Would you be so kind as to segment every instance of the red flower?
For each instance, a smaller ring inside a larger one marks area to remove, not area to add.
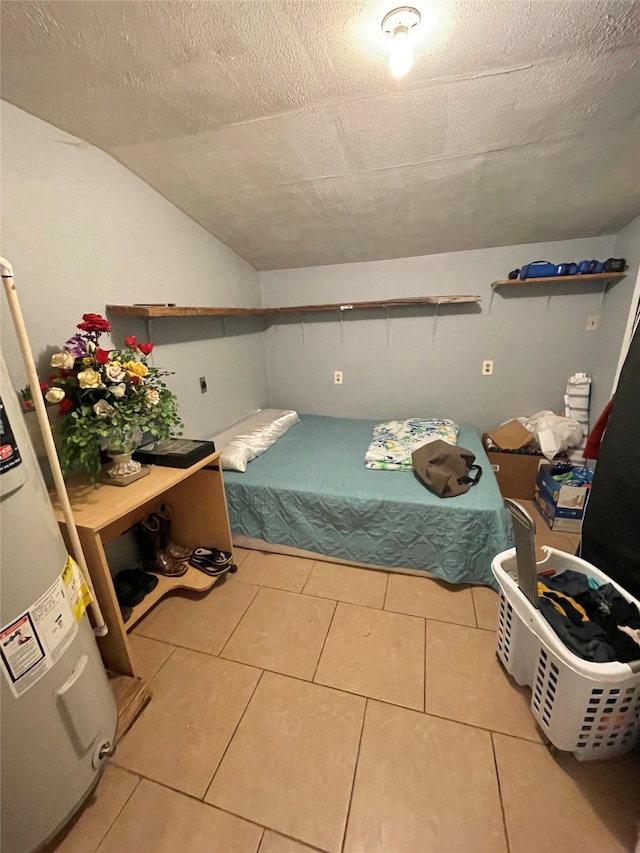
[[[40,382],[39,385],[40,385],[40,389],[43,395],[49,390],[49,386],[48,384],[44,382]]]
[[[126,346],[132,349],[135,348],[136,344],[136,337],[135,335],[131,335],[126,337],[125,337],[124,341]]]
[[[87,332],[96,332],[101,333],[106,332],[110,332],[111,328],[109,322],[99,314],[88,313],[83,315],[83,322],[76,326],[81,330]]]
[[[138,349],[146,356],[150,355],[155,345],[151,342],[146,343],[138,343]]]
[[[58,417],[63,416],[67,411],[73,407],[73,403],[68,397],[64,397],[60,402],[58,408]]]
[[[109,360],[110,352],[97,347],[95,352],[95,356],[96,360],[99,364],[106,364]]]
[[[139,381],[139,377],[136,375],[132,375],[130,378],[131,385],[132,384],[137,384]]]

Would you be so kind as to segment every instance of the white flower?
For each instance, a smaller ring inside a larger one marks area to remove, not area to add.
[[[145,393],[145,400],[149,406],[154,406],[158,404],[160,399],[160,393],[155,389],[148,389]]]
[[[107,379],[111,382],[118,383],[124,379],[126,372],[118,362],[109,362],[106,366],[105,371]]]
[[[75,358],[73,354],[66,351],[65,351],[54,354],[51,358],[50,365],[54,368],[68,370],[73,368],[75,362]]]
[[[88,340],[87,344],[87,348],[88,352],[94,352],[96,349],[96,344]]]
[[[119,384],[111,386],[109,390],[118,399],[123,397],[125,393],[126,389],[125,383],[119,383]]]
[[[65,396],[65,392],[60,388],[54,386],[47,391],[45,395],[46,400],[50,403],[55,404],[59,403]]]
[[[101,419],[105,419],[108,417],[114,412],[114,408],[105,400],[101,400],[94,404],[93,409],[97,417]]]

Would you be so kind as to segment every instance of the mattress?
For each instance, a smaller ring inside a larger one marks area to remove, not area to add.
[[[428,491],[411,472],[366,469],[364,459],[376,421],[302,415],[300,420],[266,452],[250,463],[245,473],[228,472],[224,474],[231,527],[235,534],[324,554],[337,559],[380,566],[426,571],[452,583],[469,582],[496,586],[490,565],[494,555],[512,546],[511,522],[503,504],[497,483],[475,428],[461,424],[458,444],[474,452],[484,472],[480,483],[464,495],[442,500]]]

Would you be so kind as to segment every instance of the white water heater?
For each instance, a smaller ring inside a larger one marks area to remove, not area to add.
[[[0,380],[0,521],[1,525],[0,564],[0,688],[1,807],[0,846],[2,853],[29,853],[53,836],[90,794],[113,748],[117,719],[116,706],[87,616],[83,614],[82,589],[57,525],[41,472],[24,424],[22,414],[2,358]]]

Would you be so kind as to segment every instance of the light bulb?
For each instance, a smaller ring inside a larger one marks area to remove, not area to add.
[[[413,51],[407,26],[398,26],[394,32],[390,53],[389,64],[390,70],[394,77],[399,78],[404,77],[410,70],[413,64]]]

